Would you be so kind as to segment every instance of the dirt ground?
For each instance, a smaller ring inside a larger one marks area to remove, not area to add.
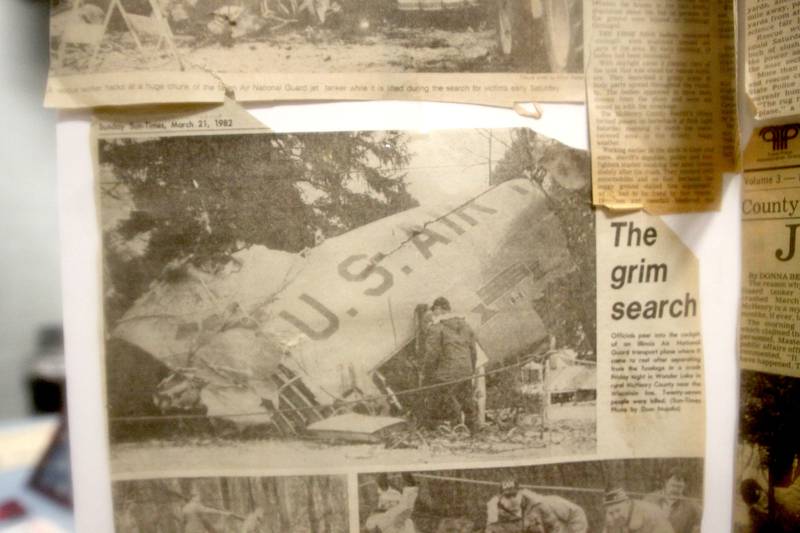
[[[489,72],[545,72],[547,68],[545,55],[534,53],[532,57],[511,60],[499,52],[495,28],[487,22],[450,28],[432,23],[416,22],[408,25],[385,24],[347,29],[311,27],[286,29],[265,35],[249,36],[227,42],[220,39],[176,36],[175,41],[178,53],[185,67],[190,70],[205,70],[219,73],[254,72],[308,73],[395,72]],[[156,52],[153,43],[145,43],[146,54],[139,53],[129,34],[115,33],[105,38],[92,72],[143,70],[178,70],[177,61],[163,49]],[[86,70],[91,52],[88,47],[70,46],[60,73],[67,74]]]
[[[150,473],[199,473],[210,470],[223,471],[300,468],[309,470],[339,466],[410,465],[434,464],[439,465],[468,462],[588,455],[594,453],[596,445],[596,426],[593,420],[565,420],[552,421],[549,430],[515,428],[511,432],[488,431],[472,436],[460,436],[441,434],[414,434],[395,441],[390,448],[383,444],[354,444],[292,439],[275,439],[241,440],[216,438],[190,439],[181,442],[156,440],[143,443],[123,443],[111,445],[111,465],[114,476],[132,476]]]

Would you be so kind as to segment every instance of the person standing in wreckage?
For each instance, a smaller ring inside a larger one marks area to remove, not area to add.
[[[423,425],[429,429],[434,429],[446,422],[459,421],[463,413],[467,427],[472,431],[479,429],[478,411],[472,379],[477,362],[477,346],[475,334],[463,316],[453,314],[448,300],[442,296],[434,300],[424,328],[424,340],[422,348],[422,358],[423,386],[435,386],[427,394],[426,411],[423,416]]]
[[[584,510],[576,504],[560,496],[539,494],[529,489],[521,488],[514,478],[502,481],[500,489],[500,493],[491,498],[487,504],[487,522],[486,533],[587,533],[588,523]]]

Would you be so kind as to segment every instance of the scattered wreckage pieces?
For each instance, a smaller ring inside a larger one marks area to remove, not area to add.
[[[407,426],[407,421],[401,418],[381,416],[371,416],[354,413],[339,414],[311,424],[306,428],[307,434],[314,438],[326,440],[341,440],[350,442],[377,443],[384,442],[393,432],[403,429]]]
[[[509,428],[506,424],[487,424],[478,431],[472,432],[462,424],[454,425],[444,424],[433,430],[423,430],[416,427],[404,418],[358,414],[353,412],[335,415],[309,424],[303,433],[312,438],[320,440],[370,444],[384,444],[387,449],[419,448],[447,450],[451,452],[457,449],[488,452],[501,451],[504,447],[524,445],[528,447],[544,448],[550,445],[559,445],[565,440],[565,434],[559,426],[541,422],[533,426],[526,424],[515,424]]]
[[[210,19],[205,28],[212,34],[223,39],[223,44],[232,45],[233,41],[250,36],[265,30],[271,32],[277,31],[287,25],[307,22],[313,25],[321,25],[325,23],[329,11],[337,11],[338,5],[332,6],[330,0],[261,0],[257,2],[251,1],[245,4],[238,2],[224,4],[211,12]]]

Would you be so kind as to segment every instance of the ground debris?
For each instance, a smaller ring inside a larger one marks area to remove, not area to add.
[[[495,28],[485,24],[470,26],[469,31],[441,26],[432,26],[417,22],[372,25],[365,29],[334,25],[318,26],[306,25],[296,21],[290,24],[272,25],[251,9],[244,9],[232,4],[220,9],[203,24],[201,32],[183,33],[176,27],[174,38],[177,52],[185,65],[201,65],[217,73],[242,72],[501,72],[542,68],[540,64],[515,65],[498,51]],[[110,31],[103,39],[95,71],[110,72],[132,69],[164,68],[174,60],[165,50],[156,47],[156,38],[144,33],[146,53],[139,52],[132,37],[128,32]],[[61,68],[67,73],[86,66],[92,53],[92,47],[71,47],[69,60]]]
[[[571,447],[590,448],[594,446],[594,422],[589,420],[561,420],[544,424],[539,417],[532,415],[518,417],[512,408],[496,412],[497,417],[476,431],[471,431],[464,425],[444,424],[435,429],[425,429],[414,427],[393,432],[385,441],[386,449],[425,449],[434,454],[475,453],[500,453],[520,449],[545,449],[551,447],[560,447],[566,444]],[[517,423],[509,422],[517,419]]]

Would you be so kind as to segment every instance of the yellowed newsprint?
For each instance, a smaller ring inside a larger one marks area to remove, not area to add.
[[[741,368],[740,410],[734,512],[734,525],[736,533],[756,533],[762,531],[796,531],[800,526],[800,484],[795,467],[799,450],[793,440],[786,438],[786,430],[796,423],[800,401],[800,278],[800,259],[797,248],[797,232],[800,222],[800,124],[789,123],[762,127],[755,130],[744,154],[745,171],[741,209],[742,225],[742,289],[739,332],[739,356]]]
[[[583,0],[84,0],[55,1],[51,14],[51,64],[44,105],[65,108],[159,103],[222,102],[226,93],[239,101],[364,100],[378,99],[442,101],[485,104],[510,107],[521,101],[584,101],[583,52]]]
[[[745,90],[755,118],[760,119],[770,119],[800,115],[800,35],[797,30],[800,26],[800,5],[790,0],[745,0],[743,9],[744,29],[743,43],[745,67]]]
[[[656,2],[632,2],[614,0],[593,3],[587,61],[587,95],[592,153],[593,203],[615,209],[644,209],[652,213],[680,212],[716,209],[719,203],[722,171],[733,169],[736,159],[735,54],[734,41],[733,2],[722,0],[668,0]]]
[[[526,129],[273,133],[232,103],[205,111],[97,116],[93,137],[103,243],[104,368],[116,531],[266,531],[475,532],[627,531],[632,520],[652,522],[665,532],[695,532],[702,517],[704,430],[703,363],[697,259],[659,218],[642,213],[614,217],[591,207],[588,154]]]

